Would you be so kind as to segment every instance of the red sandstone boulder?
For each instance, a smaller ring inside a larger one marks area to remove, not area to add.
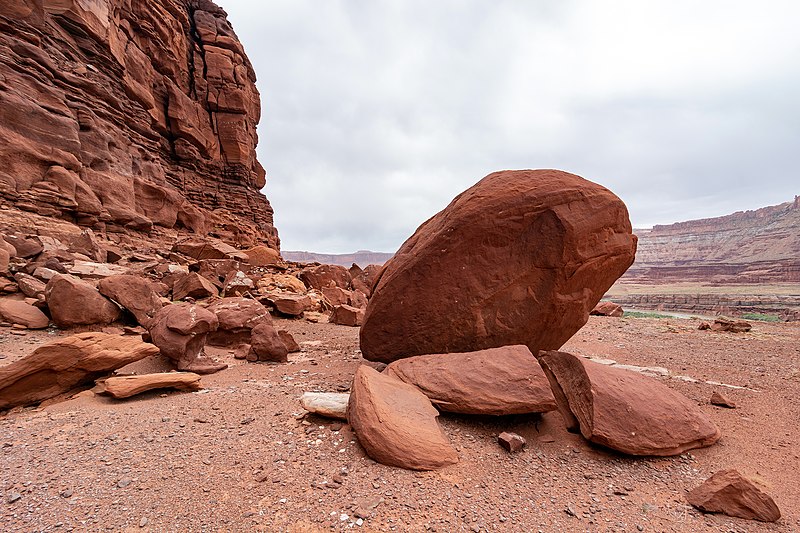
[[[596,363],[564,352],[541,351],[537,357],[549,380],[560,411],[570,431],[579,431],[588,440],[627,454],[647,456],[671,456],[695,448],[709,446],[719,439],[720,431],[695,403],[651,377],[630,371]]]
[[[256,246],[243,251],[248,257],[248,263],[252,266],[267,266],[280,262],[280,253],[275,249],[264,246]]]
[[[351,292],[336,286],[332,287],[323,287],[321,291],[325,300],[330,307],[334,307],[340,305],[349,305],[350,303]]]
[[[356,370],[347,409],[347,418],[364,449],[371,458],[383,464],[416,470],[431,470],[457,463],[458,457],[436,420],[438,412],[418,389],[391,376],[382,374],[363,364]]]
[[[119,307],[99,293],[95,286],[88,282],[81,280],[70,275],[58,274],[50,279],[46,286],[45,297],[53,322],[60,328],[67,328],[84,325],[101,324],[108,324],[117,320],[121,317],[121,312]]]
[[[10,259],[10,254],[4,248],[0,248],[0,274],[4,274],[8,272],[8,268]]]
[[[636,244],[624,203],[607,189],[570,173],[553,170],[526,170],[494,172],[454,199],[448,207],[421,225],[384,267],[374,287],[360,334],[361,351],[368,360],[388,362],[404,357],[433,353],[466,352],[507,345],[524,344],[535,354],[541,349],[557,349],[587,322],[589,313],[609,287],[633,262]]]
[[[267,308],[257,301],[239,297],[227,297],[219,300],[208,306],[207,310],[215,314],[220,324],[216,330],[209,333],[208,344],[219,346],[232,346],[251,342],[251,330],[261,323],[265,322],[271,324],[272,320]]]
[[[194,272],[190,272],[179,277],[175,282],[173,286],[173,300],[181,300],[188,297],[199,299],[217,295],[217,289],[208,279]]]
[[[705,512],[723,513],[727,515],[745,519],[752,519],[767,522],[777,521],[781,516],[780,511],[773,499],[759,488],[756,481],[745,477],[735,470],[724,470],[716,473],[699,486],[687,494],[687,501],[692,505]]]
[[[209,374],[227,368],[226,364],[213,361],[205,355],[204,350],[208,333],[214,331],[218,326],[218,320],[215,314],[198,306],[183,303],[167,305],[161,308],[154,317],[149,328],[149,335],[153,344],[159,348],[162,354],[174,361],[177,369],[203,374]]]
[[[594,307],[590,313],[590,315],[601,316],[618,317],[622,317],[624,313],[622,306],[609,301],[601,301]]]
[[[339,265],[323,264],[318,266],[308,267],[301,271],[298,276],[305,284],[309,288],[320,290],[326,287],[336,286],[347,290],[350,286],[350,275],[347,269]]]
[[[40,254],[44,249],[41,239],[37,236],[31,235],[26,236],[8,235],[4,235],[4,240],[14,248],[17,256],[26,259],[34,257]]]
[[[292,335],[288,331],[284,330],[278,330],[278,334],[286,348],[289,353],[301,352],[301,348]]]
[[[18,271],[13,277],[22,293],[29,297],[39,299],[44,297],[46,285],[44,282],[30,275]]]
[[[196,391],[202,389],[200,375],[189,372],[169,372],[138,375],[118,376],[110,377],[102,382],[102,393],[117,399],[126,398],[152,390],[169,388],[184,391]]]
[[[41,329],[46,328],[49,324],[49,319],[42,311],[25,301],[8,298],[0,298],[0,317],[7,322],[24,326],[30,329]]]
[[[132,275],[114,275],[99,281],[99,289],[100,293],[113,300],[133,314],[138,323],[146,327],[160,308],[164,306],[156,288],[155,284],[144,278]]]
[[[420,389],[437,408],[444,411],[467,414],[502,415],[555,411],[556,403],[547,378],[526,346],[516,345],[466,353],[434,354],[401,359],[390,364],[384,372]]]
[[[269,322],[261,322],[252,329],[251,334],[251,347],[248,356],[248,360],[279,362],[284,362],[288,361],[288,350],[274,326]]]
[[[329,322],[334,324],[357,327],[362,325],[364,318],[364,310],[347,305],[336,305],[333,309],[329,318]]]
[[[246,261],[249,257],[244,253],[231,246],[220,241],[210,240],[205,240],[187,239],[176,243],[173,247],[171,251],[180,253],[192,258],[200,260],[205,259],[233,259],[241,261]]]
[[[269,294],[266,298],[273,306],[278,313],[292,317],[297,317],[302,315],[306,310],[310,309],[312,304],[311,300],[308,296],[283,293],[277,294]]]
[[[222,291],[225,296],[241,296],[249,292],[254,290],[255,285],[253,280],[241,271],[237,270],[235,271],[231,271],[225,278],[222,284]]]
[[[744,320],[738,320],[721,316],[716,318],[710,328],[715,331],[720,331],[737,333],[748,332],[752,329],[752,325]]]
[[[95,379],[107,373],[133,362],[158,353],[157,348],[136,338],[93,332],[89,332],[58,339],[39,347],[27,357],[0,368],[0,410],[19,405],[27,405],[51,398],[84,383],[90,383]]]

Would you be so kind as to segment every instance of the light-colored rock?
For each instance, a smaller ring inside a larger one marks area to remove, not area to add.
[[[83,279],[101,279],[111,276],[127,274],[128,269],[124,267],[116,265],[104,263],[100,263],[89,261],[75,261],[72,267],[68,269],[70,274]]]
[[[301,396],[300,401],[304,409],[315,414],[325,417],[344,420],[347,420],[347,407],[350,397],[350,393],[311,392],[306,392]]]

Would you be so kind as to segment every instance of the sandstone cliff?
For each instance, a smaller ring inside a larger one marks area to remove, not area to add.
[[[0,202],[4,210],[15,208],[101,230],[155,232],[165,229],[209,234],[242,246],[261,242],[278,249],[279,242],[268,200],[258,191],[265,185],[265,172],[255,157],[260,106],[254,71],[223,10],[208,0],[1,0],[0,13]]]
[[[724,284],[749,283],[783,283],[800,281],[800,196],[793,201],[752,211],[739,212],[721,217],[656,226],[651,230],[634,230],[640,239],[635,262],[620,282],[653,283],[671,283],[680,281]]]

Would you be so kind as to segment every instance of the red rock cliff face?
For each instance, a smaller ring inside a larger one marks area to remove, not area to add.
[[[279,242],[268,200],[258,192],[265,185],[265,172],[255,157],[260,106],[254,71],[222,9],[209,0],[1,0],[0,7],[0,195],[4,209],[17,208],[109,231],[129,230],[151,232],[166,228],[215,235],[235,244],[265,243],[277,250]]]

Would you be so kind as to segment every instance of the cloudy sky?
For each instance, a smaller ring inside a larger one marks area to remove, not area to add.
[[[717,215],[790,201],[800,188],[800,1],[686,1],[386,0],[220,0],[256,69],[263,108],[258,154],[269,175],[265,192],[273,205],[283,249],[338,253],[360,250],[393,251],[425,220],[446,206],[452,198],[494,170],[518,168],[559,168],[607,186],[626,202],[635,228]]]

